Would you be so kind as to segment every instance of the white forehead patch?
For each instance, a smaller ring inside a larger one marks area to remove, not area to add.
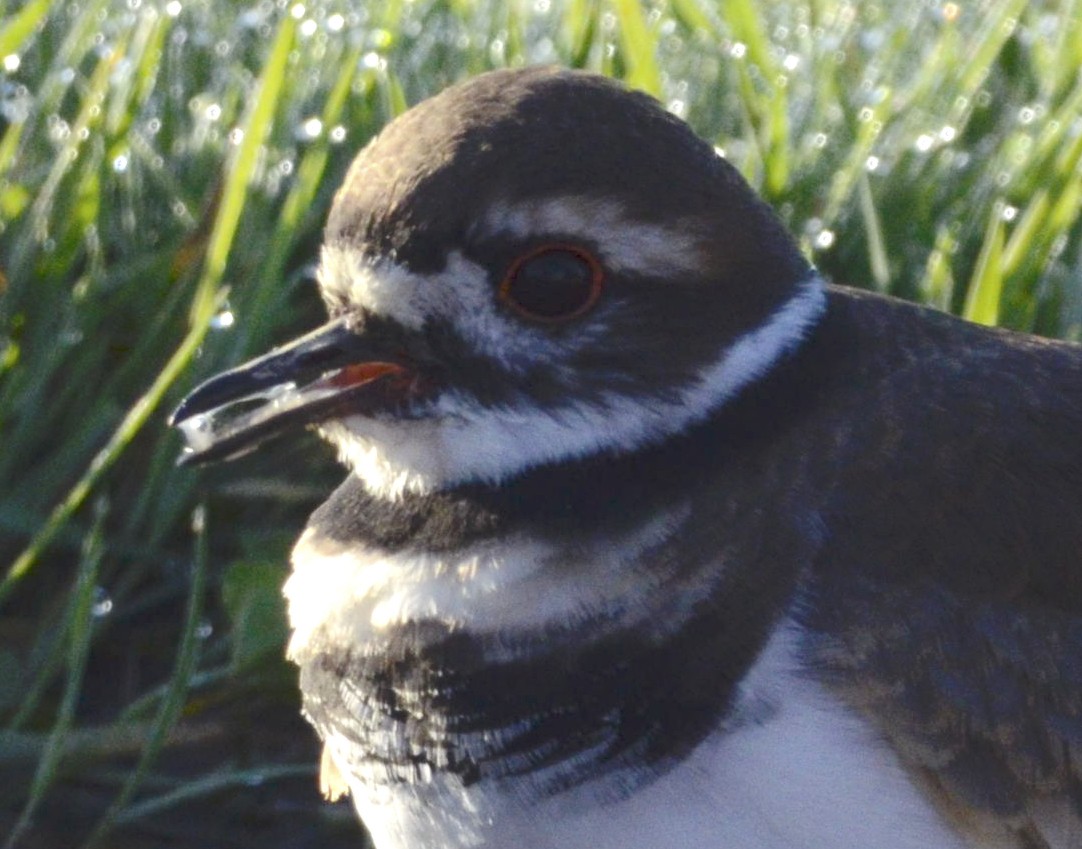
[[[482,239],[499,234],[525,239],[569,237],[589,241],[596,245],[603,265],[614,272],[632,272],[650,276],[668,277],[699,273],[702,267],[699,244],[702,240],[692,219],[678,219],[662,224],[630,219],[619,203],[612,200],[581,196],[560,196],[519,202],[502,201],[492,204],[472,234],[472,238]]]

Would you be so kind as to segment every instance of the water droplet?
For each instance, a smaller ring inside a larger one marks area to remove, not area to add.
[[[322,133],[323,125],[322,120],[317,117],[311,117],[304,121],[300,128],[300,133],[302,137],[309,139],[315,139]]]
[[[827,134],[819,132],[815,134],[812,139],[812,147],[819,149],[825,148],[829,140]]]
[[[303,18],[306,13],[306,7],[302,4],[298,3],[291,7],[290,14],[294,19],[299,20]]]
[[[222,110],[220,104],[212,103],[207,106],[203,112],[208,121],[216,121],[220,119]]]
[[[668,111],[677,116],[683,118],[686,113],[686,104],[683,100],[677,99],[673,99],[668,102],[667,107]]]
[[[329,138],[332,143],[340,143],[345,140],[347,133],[346,128],[342,125],[338,125],[331,129],[328,135]]]
[[[800,64],[801,60],[800,56],[790,52],[784,59],[782,63],[783,67],[790,72],[795,71]]]
[[[210,327],[215,330],[222,330],[231,328],[235,323],[235,315],[230,309],[224,308],[213,317],[210,322]]]
[[[99,618],[105,617],[113,611],[114,603],[108,593],[103,587],[98,586],[94,588],[91,612],[94,617]]]
[[[946,125],[941,128],[938,135],[940,140],[945,143],[949,143],[956,138],[957,130],[952,126]]]
[[[176,18],[182,10],[182,4],[176,0],[171,0],[165,4],[165,12],[169,17]]]
[[[123,173],[127,171],[129,164],[129,156],[125,153],[121,153],[114,157],[112,164],[113,170],[118,173]]]
[[[317,22],[309,17],[303,22],[299,28],[300,33],[302,37],[310,37],[316,33],[318,26]]]
[[[822,229],[815,238],[814,244],[817,249],[824,250],[828,249],[835,243],[835,233],[828,229]]]
[[[8,73],[14,73],[20,67],[21,59],[18,54],[9,54],[2,59],[3,70]]]
[[[916,140],[915,145],[916,149],[921,152],[928,152],[933,146],[936,138],[932,135],[926,133],[920,135]]]
[[[26,121],[29,116],[33,101],[29,90],[26,86],[3,83],[0,87],[0,115],[9,122],[13,124],[20,124]]]
[[[741,59],[745,57],[747,50],[746,45],[740,42],[734,42],[730,48],[729,53],[732,58]]]
[[[378,70],[384,68],[384,60],[377,52],[372,51],[363,55],[361,62],[363,67],[372,70]]]
[[[880,164],[880,158],[877,156],[871,155],[866,158],[865,167],[868,172],[875,172]]]
[[[202,620],[197,626],[195,630],[195,636],[199,639],[206,639],[213,635],[214,631],[214,627],[209,620]]]
[[[345,19],[343,15],[336,13],[331,15],[327,18],[326,25],[327,29],[332,32],[340,32],[344,27],[345,23]]]
[[[1020,109],[1018,115],[1019,122],[1025,125],[1031,124],[1036,116],[1033,108],[1027,106]]]
[[[228,135],[228,140],[231,145],[238,146],[243,141],[244,135],[243,129],[236,127],[231,129]]]
[[[1019,212],[1018,208],[1011,205],[1004,205],[1001,211],[1002,220],[1009,222],[1015,220]]]

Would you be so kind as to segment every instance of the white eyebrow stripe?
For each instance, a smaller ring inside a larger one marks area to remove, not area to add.
[[[597,245],[603,264],[614,270],[666,277],[702,271],[701,246],[703,239],[693,221],[683,218],[662,224],[629,218],[619,203],[609,199],[578,196],[558,196],[517,202],[499,201],[490,206],[475,231],[475,237],[481,239],[497,235],[509,235],[523,239],[550,236],[570,236],[591,241]]]

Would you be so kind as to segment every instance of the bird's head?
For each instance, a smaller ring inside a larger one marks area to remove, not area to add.
[[[296,425],[315,425],[373,492],[428,491],[470,481],[498,482],[533,466],[599,452],[621,452],[664,439],[717,409],[797,344],[821,312],[824,298],[818,278],[774,216],[723,157],[654,101],[594,75],[543,68],[487,73],[427,100],[395,120],[358,155],[333,203],[322,252],[318,283],[332,320],[303,338],[207,381],[184,400],[172,418],[189,440],[188,463],[235,456]]]

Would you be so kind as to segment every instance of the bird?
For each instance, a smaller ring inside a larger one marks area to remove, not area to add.
[[[336,448],[349,473],[300,534],[284,589],[305,715],[323,740],[323,778],[329,792],[347,791],[376,849],[595,849],[668,846],[672,849],[1065,849],[1082,846],[1082,346],[972,324],[929,308],[826,282],[772,211],[721,153],[649,96],[585,71],[534,67],[486,72],[445,89],[395,118],[357,155],[332,203],[317,278],[329,317],[324,327],[198,385],[171,416],[188,443],[181,462],[199,464],[236,457],[288,432],[312,427]]]

